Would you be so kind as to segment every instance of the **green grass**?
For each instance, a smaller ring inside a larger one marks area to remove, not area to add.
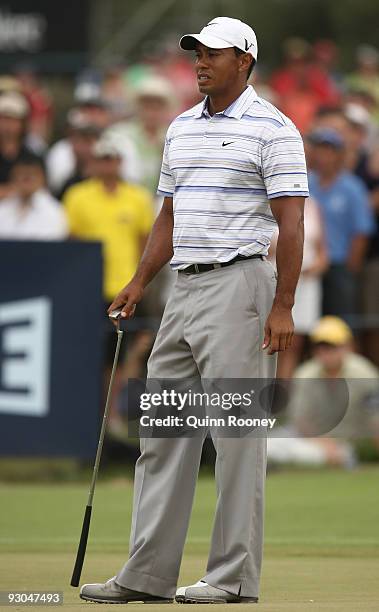
[[[379,468],[373,467],[350,472],[333,471],[279,472],[268,476],[267,486],[265,555],[260,608],[264,612],[304,611],[308,610],[366,612],[379,609]],[[73,610],[85,604],[78,599],[77,590],[68,587],[87,496],[86,484],[0,484],[0,589],[56,589],[65,591],[65,610]],[[132,490],[130,480],[114,479],[99,483],[96,491],[90,537],[83,575],[83,581],[102,581],[117,572],[127,556]],[[202,477],[199,482],[182,568],[180,583],[192,583],[204,573],[215,502],[214,483],[210,477]],[[166,606],[159,605],[158,609],[163,612]],[[229,612],[237,606],[228,605]]]

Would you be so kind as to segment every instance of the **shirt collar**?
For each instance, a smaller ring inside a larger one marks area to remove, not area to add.
[[[252,85],[248,85],[246,89],[241,93],[239,97],[230,104],[225,110],[218,113],[217,114],[239,119],[241,118],[253,100],[257,98],[257,94]],[[203,102],[199,104],[199,107],[196,112],[194,116],[196,118],[200,118],[204,116],[209,118],[210,116],[208,109],[208,96],[206,96]]]

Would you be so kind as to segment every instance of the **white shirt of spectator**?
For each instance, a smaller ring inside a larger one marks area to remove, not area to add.
[[[42,189],[34,193],[27,205],[23,205],[18,196],[14,196],[6,198],[0,201],[0,239],[17,240],[56,240],[65,239],[68,235],[68,226],[65,214],[63,209],[59,202],[52,197],[46,190]]]
[[[59,192],[65,183],[75,172],[75,157],[69,140],[64,139],[55,143],[50,149],[47,154],[46,161],[46,167],[49,187],[54,193]]]

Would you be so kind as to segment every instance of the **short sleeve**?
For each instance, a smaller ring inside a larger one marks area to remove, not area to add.
[[[162,164],[161,169],[158,187],[157,194],[161,196],[172,197],[174,193],[175,189],[175,180],[172,173],[170,169],[168,156],[170,144],[171,143],[170,128],[169,129],[166,136],[163,154]]]
[[[277,129],[274,135],[262,148],[261,157],[262,171],[262,175],[266,189],[268,199],[284,196],[303,196],[307,197],[309,194],[308,188],[307,173],[303,142],[299,132],[294,126],[285,125]]]
[[[357,234],[369,235],[375,232],[375,222],[373,212],[370,204],[368,192],[363,182],[355,177],[354,183],[352,186],[350,197],[350,205],[351,217],[353,225],[353,234]]]

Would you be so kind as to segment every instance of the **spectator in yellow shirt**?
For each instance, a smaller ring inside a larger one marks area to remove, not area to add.
[[[121,155],[115,144],[100,139],[94,148],[95,163],[94,168],[95,176],[70,188],[63,199],[68,216],[71,236],[78,239],[100,241],[103,246],[103,253],[105,266],[104,275],[104,296],[106,301],[110,302],[123,285],[129,281],[134,274],[153,222],[153,210],[151,196],[144,188],[124,182],[120,178]]]

